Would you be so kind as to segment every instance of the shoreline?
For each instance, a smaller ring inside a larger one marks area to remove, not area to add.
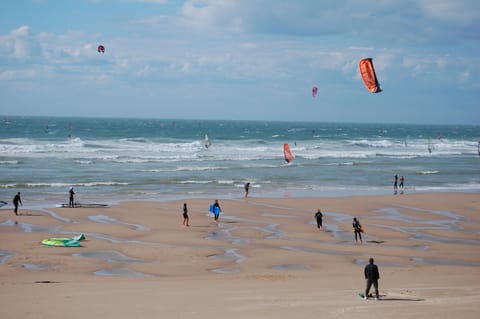
[[[265,198],[255,197],[220,200],[222,212],[218,226],[207,211],[212,199],[192,199],[169,201],[128,201],[106,208],[55,208],[43,210],[20,210],[28,215],[15,217],[11,211],[0,210],[0,271],[0,316],[4,318],[27,317],[31,314],[55,319],[67,315],[72,318],[104,314],[108,318],[130,318],[141,309],[142,318],[175,317],[290,318],[294,315],[304,317],[320,312],[329,317],[352,318],[370,318],[373,311],[397,318],[444,316],[448,317],[475,318],[480,308],[480,199],[476,193],[455,193],[407,193],[401,196],[381,195],[326,198]],[[380,269],[380,302],[362,300],[356,295],[364,289],[363,268],[369,257],[374,257]],[[81,247],[49,247],[41,245],[41,239],[51,237],[71,237],[80,233],[87,236]],[[363,244],[354,242],[351,224],[353,216],[358,217],[365,230]],[[317,230],[313,216],[318,207],[323,211],[325,231]],[[190,227],[182,226],[182,204],[188,202]],[[15,300],[22,295],[21,305]]]

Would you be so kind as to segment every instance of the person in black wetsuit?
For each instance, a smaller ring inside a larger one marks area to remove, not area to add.
[[[13,201],[14,207],[14,211],[15,215],[19,216],[18,215],[18,210],[19,204],[22,205],[23,205],[21,200],[20,193],[21,192],[17,192],[17,193],[14,197]]]
[[[323,223],[323,215],[319,208],[318,210],[315,214],[315,218],[317,223],[317,227],[319,230],[323,230],[322,221]]]
[[[69,191],[69,207],[72,208],[74,207],[74,197],[75,193],[73,189],[73,187],[71,187]]]
[[[249,197],[248,196],[250,184],[250,182],[246,182],[248,183],[245,183],[244,187],[245,193],[245,198]]]
[[[364,276],[366,280],[366,286],[364,298],[366,300],[368,297],[369,292],[372,285],[372,283],[375,289],[376,299],[376,300],[380,300],[379,299],[378,280],[380,279],[379,271],[377,265],[374,264],[374,260],[375,259],[371,258],[369,260],[369,264],[365,266],[364,271]]]
[[[189,225],[189,219],[188,212],[187,203],[184,203],[183,208],[183,216],[184,220],[183,221],[183,225],[188,227]]]
[[[221,210],[221,208],[218,202],[218,200],[215,200],[213,207],[214,219],[217,224],[219,221],[219,217]],[[216,211],[216,207],[218,207],[218,212]]]
[[[354,217],[353,220],[352,225],[354,230],[355,238],[355,242],[359,242],[358,241],[359,238],[360,241],[362,244],[362,239],[361,232],[363,232],[362,227],[360,223],[356,217]],[[358,237],[358,239],[357,240],[357,235]]]

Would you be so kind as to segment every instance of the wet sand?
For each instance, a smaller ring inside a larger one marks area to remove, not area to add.
[[[452,318],[477,318],[480,310],[480,195],[473,193],[429,193],[399,195],[332,198],[253,198],[219,201],[223,211],[218,226],[207,211],[212,199],[188,199],[190,227],[182,226],[182,201],[160,202],[127,202],[107,208],[55,208],[36,211],[24,207],[17,218],[10,209],[0,209],[0,318],[160,318],[305,318],[315,316],[330,318],[367,318],[380,315],[392,318],[429,317]],[[374,257],[380,271],[380,292],[383,300],[362,300],[357,294],[364,290],[363,268],[370,257]],[[52,237],[71,237],[82,233],[87,237],[80,247],[47,247],[40,243],[42,239]],[[363,243],[354,243],[351,222],[355,215],[365,228]],[[323,213],[324,231],[318,231],[313,216],[319,207]]]

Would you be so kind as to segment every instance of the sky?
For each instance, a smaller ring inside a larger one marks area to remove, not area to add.
[[[0,14],[0,116],[59,116],[284,121],[450,124],[480,125],[480,1],[473,0],[159,0],[2,0]],[[367,91],[360,77],[358,63],[361,58],[372,58],[383,93],[373,94]],[[318,86],[318,97],[312,98],[312,86]],[[105,53],[97,53],[98,44],[104,45]]]

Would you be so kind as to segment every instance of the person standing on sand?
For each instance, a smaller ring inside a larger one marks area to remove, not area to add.
[[[23,206],[23,204],[21,200],[20,193],[21,192],[17,192],[17,193],[14,197],[13,201],[14,207],[14,212],[17,217],[18,215],[18,210],[19,204]]]
[[[358,242],[359,239],[362,244],[362,238],[361,233],[363,232],[362,227],[360,223],[356,217],[354,217],[353,220],[352,225],[354,230],[355,238],[355,242]],[[358,238],[357,240],[357,235],[358,237]]]
[[[401,176],[400,178],[400,182],[399,187],[403,189],[404,187],[404,179],[405,181],[404,176]]]
[[[370,289],[372,285],[372,283],[375,289],[376,299],[376,300],[380,300],[379,299],[378,280],[380,279],[379,271],[377,265],[374,264],[374,260],[375,259],[371,258],[369,260],[369,264],[365,266],[364,271],[364,276],[366,280],[366,287],[365,292],[364,299],[367,300]]]
[[[218,202],[218,200],[215,200],[214,204],[213,205],[214,220],[218,225],[219,220],[219,216],[221,211],[221,208]],[[217,210],[216,208],[218,208],[218,212]]]
[[[322,221],[323,215],[319,208],[318,210],[315,214],[315,218],[317,223],[317,227],[319,230],[323,230]]]
[[[71,188],[70,186],[69,195],[69,207],[72,208],[74,207],[74,197],[75,193],[72,186]]]
[[[245,193],[245,198],[249,197],[248,196],[250,184],[250,182],[246,182],[248,183],[245,183],[244,187]]]
[[[189,227],[189,219],[188,212],[187,203],[184,203],[183,208],[183,216],[184,220],[183,221],[183,225]]]

